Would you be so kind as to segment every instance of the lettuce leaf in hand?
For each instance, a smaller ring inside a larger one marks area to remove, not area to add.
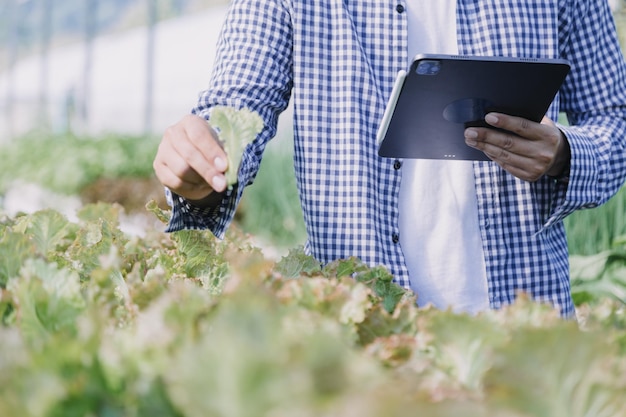
[[[217,132],[226,152],[228,160],[228,168],[225,174],[228,188],[232,187],[237,181],[238,170],[240,165],[245,147],[254,140],[263,128],[263,120],[257,113],[245,108],[238,110],[232,107],[224,106],[216,106],[211,111],[209,123]]]

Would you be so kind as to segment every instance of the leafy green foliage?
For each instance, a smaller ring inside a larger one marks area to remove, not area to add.
[[[15,277],[18,273],[21,266],[27,259],[35,254],[35,247],[31,241],[22,233],[12,231],[12,229],[7,227],[1,227],[2,235],[0,238],[0,269],[0,288],[5,287],[9,279]]]
[[[586,256],[574,255],[570,257],[570,266],[574,300],[579,304],[607,297],[613,298],[626,304],[626,235],[615,240],[613,248],[594,255]]]
[[[276,265],[276,271],[287,277],[293,278],[303,275],[309,276],[320,275],[330,278],[337,278],[352,277],[358,282],[364,283],[380,300],[384,309],[391,314],[402,298],[408,295],[407,291],[393,282],[393,276],[383,267],[369,267],[357,258],[340,259],[321,268],[319,262],[311,256],[305,254],[303,249],[300,247],[293,250]]]
[[[626,389],[626,382],[623,378],[623,361],[616,360],[615,349],[599,334],[582,334],[571,322],[548,328],[518,330],[512,333],[511,343],[504,349],[498,352],[486,378],[487,392],[492,393],[492,401],[502,408],[516,410],[523,415],[546,417],[559,415],[577,417],[610,417],[622,415],[626,409],[623,395]],[[549,346],[551,349],[528,349],[529,346]]]
[[[267,241],[280,250],[282,255],[292,248],[303,244],[306,240],[306,229],[300,204],[294,171],[293,152],[293,137],[284,134],[269,143],[264,152],[263,159],[253,184],[246,188],[237,211],[237,221],[245,231],[252,234],[260,241]]]
[[[301,275],[312,275],[321,272],[321,265],[316,259],[311,256],[306,254],[303,247],[299,246],[290,250],[287,256],[284,257],[277,263],[275,268],[277,272],[288,278],[295,278]]]
[[[158,144],[156,138],[118,136],[112,135],[99,138],[79,137],[70,135],[56,136],[41,136],[33,135],[18,139],[0,148],[0,164],[3,168],[0,172],[0,192],[4,191],[13,181],[18,180],[38,184],[52,191],[67,194],[76,194],[89,184],[100,178],[138,177],[147,178],[153,175],[152,163]]]
[[[580,210],[573,213],[564,220],[568,238],[568,244],[570,253],[574,255],[581,255],[590,256],[603,251],[611,250],[621,236],[626,235],[626,186],[624,186],[605,204],[599,207],[591,209]]]
[[[49,210],[44,210],[27,217],[18,218],[14,230],[21,233],[30,235],[35,246],[36,251],[43,256],[51,255],[60,248],[66,247],[68,239],[73,235],[75,227],[67,222],[62,215],[55,211]]]
[[[7,288],[12,294],[16,303],[19,307],[19,320],[22,333],[25,338],[35,343],[46,339],[49,333],[61,333],[70,328],[86,305],[81,292],[80,282],[78,273],[62,269],[58,269],[55,264],[50,264],[40,259],[28,259],[21,268],[19,277],[11,280]]]
[[[245,147],[254,140],[263,128],[263,121],[258,114],[245,108],[237,110],[235,108],[223,106],[216,106],[211,111],[209,123],[218,133],[228,158],[228,168],[226,172],[226,180],[228,186],[233,186],[237,181],[237,176],[240,163],[243,156]]]
[[[0,415],[29,417],[128,416],[359,416],[369,417],[426,415],[438,417],[467,416],[618,416],[626,412],[626,371],[626,307],[612,298],[579,306],[580,324],[561,320],[554,310],[522,296],[512,307],[471,316],[416,306],[414,295],[395,285],[385,268],[368,266],[353,257],[322,266],[298,247],[277,263],[267,260],[234,228],[222,242],[203,230],[166,234],[154,231],[143,238],[125,236],[117,227],[119,207],[100,204],[85,206],[75,224],[51,210],[1,220],[0,256],[4,283],[0,290]],[[170,215],[152,203],[148,209],[164,222]]]

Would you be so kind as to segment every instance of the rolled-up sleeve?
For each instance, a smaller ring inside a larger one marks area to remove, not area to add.
[[[218,41],[216,63],[210,78],[209,88],[200,95],[197,105],[191,112],[208,120],[212,108],[218,105],[249,109],[258,113],[264,121],[264,129],[245,150],[238,172],[238,184],[226,192],[220,204],[216,207],[204,208],[195,207],[183,198],[175,195],[171,195],[172,217],[166,230],[170,232],[185,229],[208,229],[221,238],[232,221],[245,186],[252,183],[258,171],[263,152],[268,141],[276,135],[278,116],[288,105],[292,83],[292,49],[291,18],[288,7],[280,1],[234,0],[229,9]]]
[[[546,226],[553,224],[576,210],[596,207],[608,201],[622,186],[626,178],[626,67],[615,29],[613,18],[606,1],[602,0],[575,1],[577,10],[571,11],[568,30],[561,30],[567,37],[562,40],[562,56],[571,62],[571,70],[560,92],[561,110],[567,114],[569,126],[560,126],[568,140],[571,150],[571,165],[568,183],[557,183],[558,202]]]

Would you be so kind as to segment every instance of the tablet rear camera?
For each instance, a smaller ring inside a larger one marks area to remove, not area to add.
[[[416,71],[418,75],[434,75],[438,74],[441,68],[441,63],[437,60],[425,60],[420,62],[419,61]]]

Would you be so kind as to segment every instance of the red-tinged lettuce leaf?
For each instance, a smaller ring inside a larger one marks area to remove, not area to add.
[[[381,303],[375,304],[368,312],[365,319],[357,325],[358,344],[362,346],[366,346],[380,337],[386,337],[398,334],[405,334],[412,337],[416,334],[417,326],[418,309],[413,298],[408,297],[401,299],[399,303],[395,306],[393,313],[388,312]]]
[[[514,329],[527,327],[534,328],[547,328],[562,324],[563,319],[560,315],[560,311],[550,304],[546,302],[540,302],[533,300],[531,296],[525,293],[519,293],[514,303],[497,310],[488,310],[482,313],[481,316],[493,321],[495,325],[504,328]]]
[[[150,200],[146,205],[146,210],[156,216],[156,218],[164,224],[168,224],[171,217],[171,211],[161,209],[158,204],[155,200]]]
[[[256,286],[242,283],[235,292],[223,296],[211,317],[210,330],[195,340],[187,340],[173,358],[170,368],[176,371],[165,374],[168,395],[183,414],[190,417],[217,416],[302,415],[298,410],[311,410],[316,415],[326,415],[323,411],[345,393],[354,390],[359,391],[381,375],[377,366],[352,350],[349,343],[341,337],[340,325],[321,315],[303,315],[300,306],[279,304],[271,292],[261,290]],[[312,327],[291,320],[304,317],[315,318],[316,325]]]
[[[106,221],[101,220],[84,224],[77,233],[75,241],[68,247],[67,254],[68,258],[72,260],[72,266],[81,275],[81,280],[85,280],[89,279],[91,272],[100,267],[100,257],[105,256],[109,254],[113,245],[123,247],[126,242],[126,238],[121,231]]]
[[[287,305],[297,305],[320,314],[338,318],[341,309],[350,297],[351,286],[350,283],[342,284],[338,279],[330,279],[322,277],[311,277],[306,279],[285,281],[280,289],[276,293],[277,297]]]
[[[330,263],[323,268],[323,272],[325,276],[347,277],[351,277],[369,287],[379,298],[385,310],[392,314],[396,306],[403,298],[412,296],[411,292],[406,290],[393,282],[393,276],[384,266],[378,266],[370,267],[357,258],[351,257],[352,258],[341,259]]]
[[[409,292],[393,282],[393,276],[383,266],[370,267],[355,257],[336,260],[320,268],[320,263],[312,257],[305,254],[303,248],[296,248],[290,252],[277,263],[275,270],[283,276],[293,278],[301,276],[310,276],[320,273],[324,276],[331,279],[348,277],[367,286],[374,292],[387,312],[392,313],[397,305],[403,297],[410,296]]]
[[[177,262],[174,266],[174,270],[191,279],[195,279],[202,283],[205,287],[215,294],[219,293],[222,289],[228,274],[228,263],[226,262],[224,254],[228,247],[228,243],[215,238],[209,231],[183,230],[172,233],[171,237],[175,244],[177,253],[175,258]]]
[[[504,327],[496,326],[494,322],[485,318],[455,313],[451,311],[441,311],[433,309],[423,310],[418,320],[419,324],[418,332],[422,338],[427,334],[430,341],[429,352],[437,369],[442,371],[452,380],[471,392],[478,393],[482,389],[484,373],[491,367],[493,360],[493,353],[496,348],[506,343],[508,334]]]
[[[350,278],[344,278],[340,279],[320,277],[310,277],[297,280],[285,280],[279,284],[274,280],[274,290],[278,299],[285,305],[300,307],[319,315],[330,318],[336,322],[346,326],[349,332],[355,335],[357,325],[364,321],[373,305],[374,297],[370,289]]]
[[[88,280],[92,271],[101,268],[101,257],[106,257],[111,253],[112,247],[123,248],[128,242],[128,237],[118,228],[119,220],[120,206],[99,203],[86,206],[77,213],[81,221],[80,226],[76,233],[75,239],[67,250],[66,255],[71,261],[71,265],[80,275],[82,280]]]
[[[415,337],[407,334],[393,334],[386,337],[378,337],[371,343],[366,346],[366,352],[387,367],[396,368],[408,362],[412,357],[417,347],[417,342]]]
[[[615,347],[606,342],[602,334],[580,331],[575,323],[563,323],[549,328],[523,328],[513,332],[510,342],[497,350],[493,366],[488,371],[485,377],[487,401],[495,410],[502,409],[514,411],[524,415],[543,417],[565,416],[572,417],[613,417],[624,414],[626,410],[626,381],[623,377],[624,367],[623,359],[617,359]]]

